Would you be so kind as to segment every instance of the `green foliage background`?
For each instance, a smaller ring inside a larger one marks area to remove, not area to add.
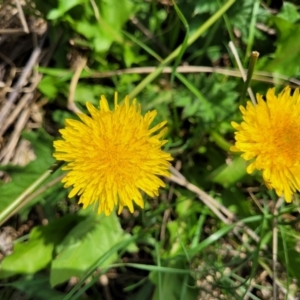
[[[144,112],[153,109],[158,111],[156,122],[167,120],[169,128],[167,150],[174,156],[174,163],[189,182],[203,190],[232,212],[236,218],[225,224],[199,199],[194,191],[167,181],[167,189],[162,189],[159,199],[146,199],[146,209],[136,211],[133,215],[125,213],[120,216],[97,215],[92,209],[78,209],[77,199],[67,199],[67,192],[60,183],[54,184],[17,212],[21,220],[27,220],[30,212],[37,204],[41,205],[49,225],[38,225],[27,235],[16,241],[13,253],[2,260],[0,274],[1,280],[0,299],[10,299],[11,291],[18,290],[29,299],[106,299],[104,288],[99,282],[99,277],[106,273],[110,279],[108,287],[114,299],[185,299],[260,299],[264,299],[262,291],[272,291],[272,243],[273,213],[276,197],[262,185],[260,174],[246,175],[246,162],[228,151],[233,139],[232,120],[241,121],[239,110],[242,80],[225,72],[236,68],[237,64],[228,46],[228,41],[234,41],[243,65],[247,68],[250,52],[255,50],[261,53],[255,70],[269,72],[273,77],[273,83],[254,79],[251,84],[253,92],[264,94],[269,87],[276,86],[280,91],[284,79],[299,78],[300,38],[300,13],[295,1],[286,1],[274,12],[271,1],[247,0],[243,1],[225,0],[184,1],[168,2],[133,0],[98,0],[46,1],[35,0],[36,8],[48,22],[48,44],[56,45],[49,67],[40,67],[38,71],[44,75],[38,88],[42,98],[47,100],[45,126],[37,130],[23,133],[23,137],[31,142],[37,158],[24,167],[5,165],[0,168],[9,174],[11,181],[0,185],[0,212],[12,202],[35,180],[54,163],[52,141],[59,137],[58,129],[63,127],[65,118],[77,118],[66,106],[77,59],[87,58],[87,65],[81,73],[74,97],[75,104],[86,113],[85,102],[97,105],[102,93],[113,105],[113,94],[117,90],[121,99],[127,94],[138,99]],[[300,276],[298,196],[294,204],[281,206],[277,218],[279,232],[278,241],[278,284],[286,289],[285,298],[299,296],[298,284]],[[176,66],[201,66],[216,67],[215,72],[176,72]],[[242,221],[259,236],[259,242],[246,235],[246,231],[237,225],[237,219]],[[75,276],[79,283],[66,290],[67,282]],[[249,195],[251,189],[261,205],[256,205]],[[257,281],[264,270],[268,279],[262,282]],[[59,170],[53,174],[45,184],[62,174]],[[171,67],[171,73],[162,72],[162,67]],[[114,279],[108,274],[115,274],[123,280]],[[274,34],[268,33],[268,29],[274,29]]]

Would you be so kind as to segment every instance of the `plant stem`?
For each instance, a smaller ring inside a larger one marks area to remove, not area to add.
[[[259,52],[255,51],[254,50],[251,54],[248,71],[247,74],[246,81],[243,86],[243,89],[241,95],[241,103],[244,103],[244,101],[247,89],[248,89],[252,78],[256,63],[259,56]]]
[[[1,225],[18,210],[18,208],[41,184],[47,179],[58,169],[64,164],[64,162],[60,162],[52,166],[46,171],[36,180],[18,197],[14,200],[1,212],[0,213],[0,225]]]

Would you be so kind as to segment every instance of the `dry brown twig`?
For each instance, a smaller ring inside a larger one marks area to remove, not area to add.
[[[242,76],[239,70],[218,67],[200,66],[180,66],[176,68],[176,73],[215,73],[235,77],[242,77]],[[101,72],[90,70],[86,67],[86,71],[90,72],[90,78],[109,78],[115,76],[120,76],[124,74],[147,74],[151,73],[155,71],[156,67],[138,67],[106,72]],[[297,87],[300,86],[300,81],[294,78],[290,78],[286,76],[282,75],[276,74],[276,76],[271,73],[262,71],[255,71],[252,77],[252,81],[253,80],[274,84],[276,79],[278,84],[289,84],[293,87]],[[173,67],[164,67],[161,73],[168,74],[173,72]],[[244,69],[244,72],[247,72],[247,69]]]
[[[27,24],[22,7],[22,6],[19,0],[14,0],[17,9],[15,12],[17,13],[11,17],[11,21],[17,14],[18,16],[22,26],[22,28],[4,28],[0,29],[0,34],[12,35],[13,34],[28,34],[29,32],[28,24]],[[5,6],[9,4],[9,1],[8,1],[1,6],[2,10]]]
[[[14,108],[8,118],[5,119],[1,127],[0,128],[0,138],[10,125],[12,125],[15,120],[25,108],[28,104],[31,99],[32,99],[33,95],[31,92],[30,94],[26,94],[22,97],[21,98],[17,105]]]
[[[292,291],[288,291],[283,285],[277,277],[275,276],[274,275],[272,271],[267,264],[266,264],[261,261],[260,262],[261,266],[262,265],[269,277],[273,279],[274,278],[276,284],[281,291],[285,294],[286,294],[288,300],[297,300],[300,298],[292,296],[290,293]]]
[[[30,111],[27,107],[27,109],[23,110],[17,121],[13,132],[9,139],[8,143],[5,146],[2,150],[0,154],[0,160],[3,164],[7,164],[13,156],[14,154],[14,150],[17,145],[22,131],[26,125],[27,122],[30,116]]]
[[[36,158],[36,156],[33,149],[32,148],[31,144],[28,140],[24,139],[20,139],[20,140],[17,147],[14,152],[14,156],[12,160],[10,162],[15,165],[24,166],[28,164],[28,163]]]
[[[243,67],[239,57],[238,54],[237,50],[233,42],[231,40],[229,43],[229,48],[230,48],[235,59],[242,77],[243,81],[246,82],[247,78],[246,72],[245,71]],[[248,91],[249,96],[251,100],[254,105],[256,104],[256,100],[253,92],[251,88],[252,87],[248,87],[247,91]]]
[[[10,111],[13,106],[14,102],[17,100],[20,90],[25,84],[28,77],[30,75],[35,64],[37,64],[41,51],[41,48],[43,44],[44,40],[44,38],[42,38],[40,45],[35,48],[32,53],[30,58],[27,63],[24,69],[15,85],[14,84],[13,90],[10,94],[5,104],[2,108],[0,112],[0,124],[4,122],[4,120]]]
[[[216,214],[217,217],[226,224],[231,224],[237,221],[236,226],[244,229],[254,241],[258,242],[259,238],[257,234],[240,221],[238,219],[234,214],[212,197],[198,187],[191,183],[179,172],[175,168],[171,167],[171,171],[172,175],[170,178],[170,180],[180,185],[185,187],[189,190],[196,194],[203,203]]]
[[[5,67],[5,64],[8,64],[10,67],[9,74],[7,77],[6,82],[2,82],[3,85],[1,86],[0,95],[0,99],[5,97],[6,93],[12,91],[11,85],[14,79],[17,72],[17,69],[15,65],[12,60],[2,53],[0,51],[0,58],[6,63],[1,63],[0,68],[0,70]]]
[[[25,33],[29,33],[28,25],[27,24],[24,14],[22,7],[19,1],[20,0],[15,0],[16,5],[18,9],[19,16],[23,29]]]
[[[76,87],[78,83],[81,73],[85,67],[87,62],[87,58],[85,57],[81,57],[80,61],[71,80],[69,93],[68,102],[67,106],[69,110],[73,111],[75,113],[79,113],[81,112],[79,108],[76,105],[74,101]]]
[[[259,236],[251,229],[244,224],[243,222],[238,220],[238,218],[225,207],[219,203],[213,198],[209,195],[196,186],[191,183],[178,171],[173,167],[171,167],[172,176],[170,177],[170,181],[174,182],[186,188],[196,194],[199,198],[209,209],[215,213],[218,218],[226,224],[231,224],[236,221],[236,227],[243,229],[245,233],[249,235],[257,244],[260,240]],[[276,272],[275,274],[268,269],[269,276],[273,279],[275,283],[280,289],[283,293],[287,294],[288,299],[295,300],[293,296],[292,297],[276,277]],[[276,207],[278,208],[280,204],[278,200]],[[277,261],[273,257],[273,261],[276,265]],[[277,257],[277,252],[275,255],[273,252],[273,255]],[[267,248],[265,245],[264,249],[267,250]],[[265,268],[265,265],[262,266]],[[274,248],[277,249],[277,247]]]

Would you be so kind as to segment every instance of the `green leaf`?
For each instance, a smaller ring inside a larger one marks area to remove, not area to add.
[[[277,17],[279,17],[291,23],[294,23],[300,19],[300,14],[297,9],[297,8],[293,3],[287,2],[283,2],[283,5],[280,12],[277,15]]]
[[[6,286],[11,286],[26,294],[26,296],[30,298],[30,299],[47,300],[63,300],[65,296],[64,294],[55,290],[50,287],[49,280],[48,276],[44,276],[46,275],[39,273],[34,276],[26,276],[26,277],[22,279],[5,285]]]
[[[0,211],[4,210],[14,199],[18,196],[32,183],[45,171],[54,163],[54,159],[52,156],[52,138],[42,129],[37,130],[39,131],[33,132],[27,132],[23,134],[24,138],[31,142],[32,147],[33,146],[35,154],[37,158],[24,167],[17,166],[9,164],[4,166],[0,166],[0,170],[7,172],[11,178],[10,182],[0,186],[1,201],[0,202]]]
[[[219,123],[225,120],[231,119],[234,112],[236,112],[237,106],[236,100],[238,95],[235,90],[236,82],[227,80],[229,81],[224,82],[224,76],[219,76],[215,74],[212,75],[208,78],[202,75],[202,74],[197,78],[190,76],[186,77],[178,73],[177,76],[189,90],[183,89],[178,89],[177,93],[174,95],[175,105],[184,108],[183,113],[183,118],[191,117],[195,117],[199,123],[199,121],[204,122],[207,126],[213,122],[218,122]],[[198,86],[203,86],[200,93]],[[192,96],[189,91],[194,94]]]
[[[195,2],[195,8],[194,13],[195,15],[199,14],[208,13],[206,12],[213,13],[219,8],[219,4],[218,1],[214,0],[212,1],[211,1]]]
[[[63,16],[61,12],[66,10],[61,4],[58,9],[48,15],[51,18],[63,17],[65,21],[69,23],[72,28],[86,38],[89,42],[90,46],[95,52],[104,53],[108,50],[112,43],[116,41],[120,44],[123,44],[123,39],[121,29],[124,24],[133,12],[134,7],[132,1],[128,0],[113,0],[109,1],[98,1],[97,6],[91,10],[91,5],[89,2],[84,5],[83,11],[85,14],[79,12],[76,14],[67,14]]]
[[[66,1],[64,0],[60,0],[59,3],[58,8],[54,9],[51,10],[47,16],[48,19],[51,20],[57,19],[61,17],[72,8],[78,5],[83,4],[81,3],[86,1],[80,0],[70,0]]]
[[[38,86],[39,91],[43,93],[47,98],[52,99],[56,98],[58,94],[66,90],[67,91],[69,92],[69,87],[68,89],[67,83],[68,77],[66,76],[62,77],[58,76],[56,77],[51,75],[47,75],[43,77]]]
[[[278,248],[278,255],[281,262],[285,265],[285,269],[293,278],[297,278],[298,282],[300,279],[300,275],[299,271],[300,267],[299,242],[299,232],[294,229],[290,226],[279,226],[280,231],[282,235],[279,235]],[[284,242],[287,245],[284,249]],[[287,262],[285,256],[289,258]]]
[[[131,300],[149,299],[151,299],[151,295],[153,294],[153,284],[148,280],[135,294],[131,296]]]
[[[241,193],[237,187],[234,186],[229,188],[224,189],[220,198],[220,202],[234,213],[240,217],[246,217],[250,216],[253,210],[251,201],[250,201]]]
[[[225,164],[221,166],[216,169],[209,175],[208,179],[212,181],[220,184],[224,186],[224,187],[228,187],[231,186],[240,180],[245,176],[247,175],[246,169],[247,163],[244,159],[240,157],[235,157],[229,164]]]
[[[100,96],[104,94],[104,90],[102,86],[93,84],[94,85],[82,84],[79,83],[76,87],[75,95],[74,100],[76,102],[82,103],[85,107],[87,101],[98,107],[99,105]],[[68,95],[68,90],[66,93],[66,98]]]
[[[102,214],[91,213],[89,217],[72,229],[57,249],[57,257],[53,260],[51,268],[50,281],[51,285],[54,286],[63,282],[74,276],[82,277],[97,261],[101,256],[107,252],[117,243],[122,240],[127,238],[129,235],[124,233],[119,223],[119,220],[114,213],[108,217]],[[100,266],[103,267],[108,265],[117,259],[117,254],[114,253]]]
[[[183,252],[182,245],[186,245],[188,242],[188,228],[187,224],[183,221],[179,220],[175,220],[173,221],[169,221],[167,224],[167,228],[170,235],[170,243],[171,247],[168,256],[173,256],[184,253]]]
[[[28,242],[21,242],[15,245],[14,252],[10,255],[5,257],[1,265],[1,269],[0,278],[6,278],[18,274],[32,274],[48,266],[52,260],[55,246],[59,244],[71,228],[73,228],[83,217],[72,215],[67,216],[57,220],[46,226],[37,226],[31,231]]]
[[[294,38],[300,36],[300,24],[295,25],[281,18],[277,17],[273,17],[274,23],[278,30],[279,37],[276,43],[276,50],[273,59],[268,62],[264,67],[265,71],[268,71],[282,74],[283,75],[292,76],[299,72],[299,64],[295,63],[300,60],[300,39]]]
[[[189,274],[169,273],[162,272],[161,274],[159,270],[151,272],[150,277],[151,280],[156,286],[152,300],[159,300],[163,299],[172,300],[192,300],[197,299],[198,291],[197,289],[190,287],[195,285],[194,280]],[[188,270],[188,266],[183,256],[174,260],[167,262],[163,262],[163,267],[168,267],[176,269]]]
[[[56,97],[58,93],[58,89],[55,83],[55,78],[53,77],[48,76],[44,76],[40,82],[38,86],[39,91],[41,92],[49,98],[52,99]]]

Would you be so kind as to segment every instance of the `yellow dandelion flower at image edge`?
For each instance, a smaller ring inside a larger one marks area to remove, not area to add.
[[[284,196],[286,202],[291,202],[293,193],[300,190],[300,98],[299,89],[296,89],[292,96],[290,87],[287,87],[276,97],[274,88],[269,89],[266,95],[266,101],[264,101],[261,95],[257,94],[258,103],[254,106],[251,102],[247,102],[247,107],[240,106],[244,121],[240,124],[232,122],[232,126],[237,130],[235,133],[235,146],[231,147],[231,151],[236,151],[243,152],[242,157],[246,160],[252,160],[246,171],[250,174],[256,169],[262,171],[262,175],[266,185],[270,189],[274,189],[279,197]]]
[[[160,149],[168,141],[162,139],[167,130],[166,121],[162,122],[152,128],[148,128],[157,114],[155,110],[147,112],[143,117],[141,113],[141,107],[134,99],[131,105],[127,95],[123,104],[118,104],[117,92],[115,96],[114,110],[112,112],[105,97],[101,96],[99,110],[89,103],[85,103],[91,116],[78,112],[79,121],[70,119],[66,119],[66,128],[59,130],[64,140],[54,141],[55,152],[54,157],[58,160],[66,161],[67,165],[62,168],[69,171],[63,179],[64,187],[72,187],[69,197],[79,195],[84,208],[93,203],[98,207],[98,213],[104,212],[107,216],[112,212],[115,206],[119,204],[119,214],[125,205],[133,213],[133,201],[143,209],[144,202],[140,191],[144,191],[150,197],[157,196],[159,187],[165,187],[164,183],[158,176],[170,176],[169,170],[171,155]]]

